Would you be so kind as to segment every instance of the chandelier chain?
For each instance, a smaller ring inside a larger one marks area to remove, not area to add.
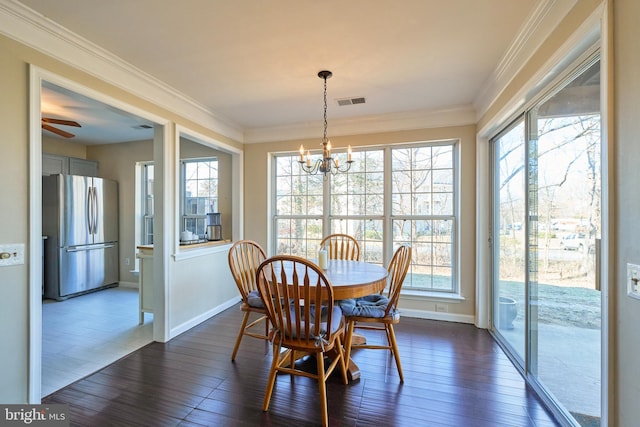
[[[325,180],[331,175],[347,172],[350,168],[353,162],[352,157],[351,146],[348,146],[347,153],[347,159],[345,163],[340,163],[337,157],[332,156],[331,151],[332,147],[327,136],[328,121],[327,116],[327,110],[328,106],[327,99],[327,79],[331,77],[332,73],[326,69],[318,73],[318,77],[321,77],[324,81],[324,91],[323,95],[324,107],[324,129],[322,143],[322,157],[312,162],[309,151],[305,154],[305,150],[303,145],[300,146],[300,156],[298,161],[302,170],[310,174],[314,175],[318,173],[322,173]]]
[[[324,144],[327,140],[327,124],[328,126],[327,117],[327,78],[325,75],[324,80],[324,128],[323,142]]]

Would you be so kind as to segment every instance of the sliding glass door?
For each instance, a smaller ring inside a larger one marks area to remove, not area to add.
[[[600,414],[601,364],[601,299],[597,265],[601,227],[600,100],[600,62],[596,59],[582,66],[493,140],[494,164],[494,227],[493,332],[533,384],[567,420],[576,425],[599,425]]]
[[[495,202],[494,217],[495,230],[494,247],[495,273],[493,299],[494,327],[508,343],[514,355],[523,366],[525,358],[526,285],[527,281],[525,225],[526,193],[526,167],[525,121],[521,118],[494,141],[494,148],[496,161],[494,198]]]

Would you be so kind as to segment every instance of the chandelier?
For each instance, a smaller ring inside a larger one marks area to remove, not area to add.
[[[318,76],[324,80],[324,135],[321,143],[322,147],[322,158],[312,162],[310,155],[310,151],[308,150],[305,157],[305,149],[303,145],[300,146],[300,156],[299,161],[302,170],[310,174],[314,175],[320,172],[324,174],[325,180],[329,173],[333,175],[339,172],[347,172],[353,164],[351,146],[348,147],[346,164],[340,165],[338,158],[332,157],[331,152],[332,147],[327,135],[327,79],[332,76],[332,72],[324,70],[318,73]]]

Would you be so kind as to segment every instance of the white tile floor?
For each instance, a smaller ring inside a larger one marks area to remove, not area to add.
[[[84,295],[59,302],[47,299],[43,300],[42,313],[43,322],[42,363],[42,397],[46,396],[55,391],[104,367],[152,341],[152,314],[145,314],[145,321],[143,325],[138,325],[138,289],[116,287]]]

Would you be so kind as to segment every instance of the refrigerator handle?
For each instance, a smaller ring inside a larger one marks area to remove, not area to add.
[[[66,252],[78,252],[89,251],[99,249],[107,249],[115,247],[115,243],[105,243],[103,244],[87,245],[75,246],[64,248]]]
[[[95,234],[96,230],[96,222],[95,224],[96,218],[96,188],[94,187],[90,187],[91,201],[91,228],[90,232],[91,234]]]
[[[96,230],[96,225],[95,221],[96,217],[96,192],[95,194],[96,188],[92,186],[92,223],[91,221],[92,227],[91,234],[95,234]]]
[[[96,194],[96,187],[89,187],[91,190],[91,234],[96,234],[96,230],[99,228],[96,225],[96,219],[98,210],[97,201],[98,203],[98,198]]]
[[[98,229],[98,222],[99,218],[98,211],[99,213],[98,206],[98,200],[97,187],[93,187],[94,210],[93,213],[94,218],[93,223],[93,234],[96,234]]]
[[[87,193],[86,212],[86,217],[89,235],[93,233],[92,228],[92,220],[93,216],[92,212],[93,208],[92,195],[92,187],[88,187]]]

